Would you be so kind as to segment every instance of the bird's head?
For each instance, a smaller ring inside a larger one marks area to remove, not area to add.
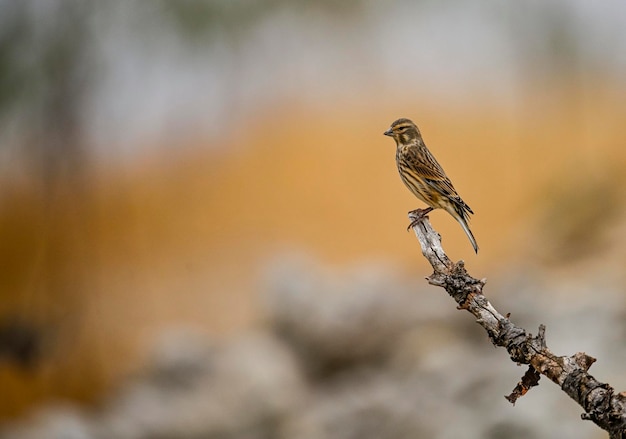
[[[388,136],[393,137],[397,144],[407,144],[412,143],[421,138],[420,132],[417,126],[410,120],[405,118],[401,118],[393,122],[388,130],[383,133]]]

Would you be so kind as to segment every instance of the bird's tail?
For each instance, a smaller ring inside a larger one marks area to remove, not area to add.
[[[463,229],[474,249],[477,254],[478,252],[478,246],[475,238],[472,232],[469,227],[468,222],[470,213],[473,213],[471,209],[461,199],[460,203],[454,203],[454,212],[453,216],[459,223]]]

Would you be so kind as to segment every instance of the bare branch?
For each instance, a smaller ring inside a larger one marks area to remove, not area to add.
[[[596,359],[584,353],[577,353],[571,356],[557,356],[548,349],[545,338],[545,326],[541,324],[536,337],[517,326],[496,310],[482,293],[486,279],[479,280],[470,276],[465,269],[463,261],[454,264],[446,255],[441,245],[441,237],[432,227],[427,216],[414,225],[413,229],[420,243],[423,254],[435,270],[427,279],[430,284],[443,287],[458,304],[458,308],[467,310],[475,316],[478,322],[486,331],[492,343],[506,349],[515,363],[529,365],[529,369],[510,395],[506,397],[512,404],[533,387],[538,385],[540,375],[544,375],[556,384],[585,410],[580,418],[592,421],[601,428],[607,431],[611,438],[626,439],[626,392],[616,394],[610,385],[600,382],[587,372]],[[409,214],[410,221],[417,220],[416,216]]]

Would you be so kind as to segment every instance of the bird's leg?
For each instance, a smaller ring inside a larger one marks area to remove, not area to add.
[[[409,231],[419,222],[429,213],[434,209],[431,207],[429,207],[425,209],[419,209],[419,208],[408,212],[409,215],[415,215],[416,217],[409,225],[406,230]]]
[[[417,209],[409,211],[408,214],[413,214],[418,216],[422,216],[422,217],[431,212],[431,211],[435,209],[433,207],[429,207],[425,209]]]

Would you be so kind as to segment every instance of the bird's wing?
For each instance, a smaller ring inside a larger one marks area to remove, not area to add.
[[[414,172],[418,178],[425,180],[432,188],[443,195],[451,198],[455,198],[459,197],[451,182],[440,165],[428,150],[422,148],[419,150],[412,150],[410,155],[412,167],[411,172]]]

